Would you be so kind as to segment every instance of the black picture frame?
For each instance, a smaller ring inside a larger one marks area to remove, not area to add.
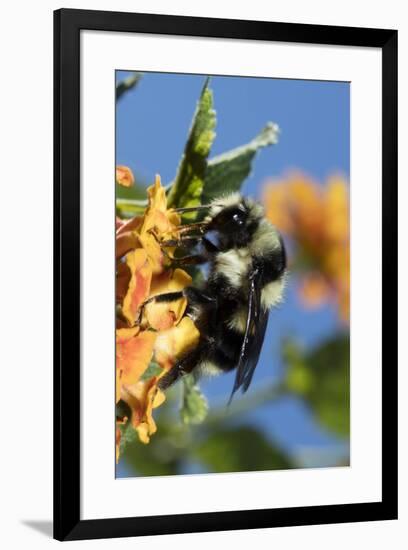
[[[266,22],[65,9],[54,12],[54,332],[54,537],[59,540],[67,540],[194,532],[393,519],[397,519],[397,30],[391,30]],[[85,29],[118,32],[157,34],[340,45],[382,48],[382,54],[382,262],[383,298],[382,309],[382,501],[376,502],[270,509],[110,519],[80,520],[80,253],[80,31]]]

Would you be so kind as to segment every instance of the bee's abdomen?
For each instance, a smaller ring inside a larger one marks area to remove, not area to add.
[[[227,372],[232,370],[237,367],[242,340],[242,338],[238,334],[238,339],[230,340],[226,334],[225,337],[221,339],[217,339],[208,350],[205,356],[202,357],[200,369],[204,374],[216,374],[219,372]]]

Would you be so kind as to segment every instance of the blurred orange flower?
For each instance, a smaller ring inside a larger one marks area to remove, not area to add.
[[[183,297],[168,303],[151,301],[144,305],[147,300],[158,295],[182,290],[191,283],[191,277],[181,269],[172,270],[166,265],[167,259],[172,257],[174,249],[161,246],[164,241],[178,239],[180,218],[173,210],[168,209],[165,191],[161,184],[160,177],[156,176],[155,184],[147,189],[148,205],[143,215],[127,220],[116,219],[116,258],[117,262],[116,281],[117,324],[116,335],[116,402],[123,400],[131,410],[130,424],[136,431],[141,442],[148,443],[157,428],[153,418],[153,410],[164,402],[165,396],[158,386],[158,382],[174,364],[177,357],[183,354],[193,341],[197,342],[199,333],[191,320],[183,317],[187,306],[187,300]],[[121,430],[128,419],[118,417],[117,422],[117,461],[119,456]],[[146,376],[146,372],[153,358],[162,370],[158,375]],[[160,343],[169,351],[164,362],[162,348],[156,348],[155,343],[160,336]]]
[[[283,232],[293,239],[296,249],[296,255],[293,268],[301,273],[300,294],[302,300],[308,307],[315,307],[330,299],[338,304],[340,318],[345,322],[349,321],[350,281],[349,220],[349,202],[347,181],[340,176],[331,176],[325,185],[320,185],[300,173],[290,175],[285,179],[266,182],[263,198],[267,217]]]

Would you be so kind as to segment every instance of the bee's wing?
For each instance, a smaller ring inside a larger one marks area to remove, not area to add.
[[[261,307],[261,272],[256,269],[250,274],[249,280],[247,322],[239,357],[234,385],[230,399],[230,401],[237,390],[242,387],[242,391],[245,392],[249,386],[258,361],[264,338],[268,319],[268,312]]]
[[[267,310],[261,309],[258,319],[255,323],[255,332],[249,346],[247,364],[246,366],[244,379],[242,385],[242,392],[245,393],[249,387],[260,356],[265,335],[269,315]]]

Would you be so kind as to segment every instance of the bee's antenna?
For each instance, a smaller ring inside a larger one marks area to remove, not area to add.
[[[198,205],[194,207],[186,207],[178,208],[174,209],[175,212],[180,213],[190,212],[208,209],[213,205]]]

